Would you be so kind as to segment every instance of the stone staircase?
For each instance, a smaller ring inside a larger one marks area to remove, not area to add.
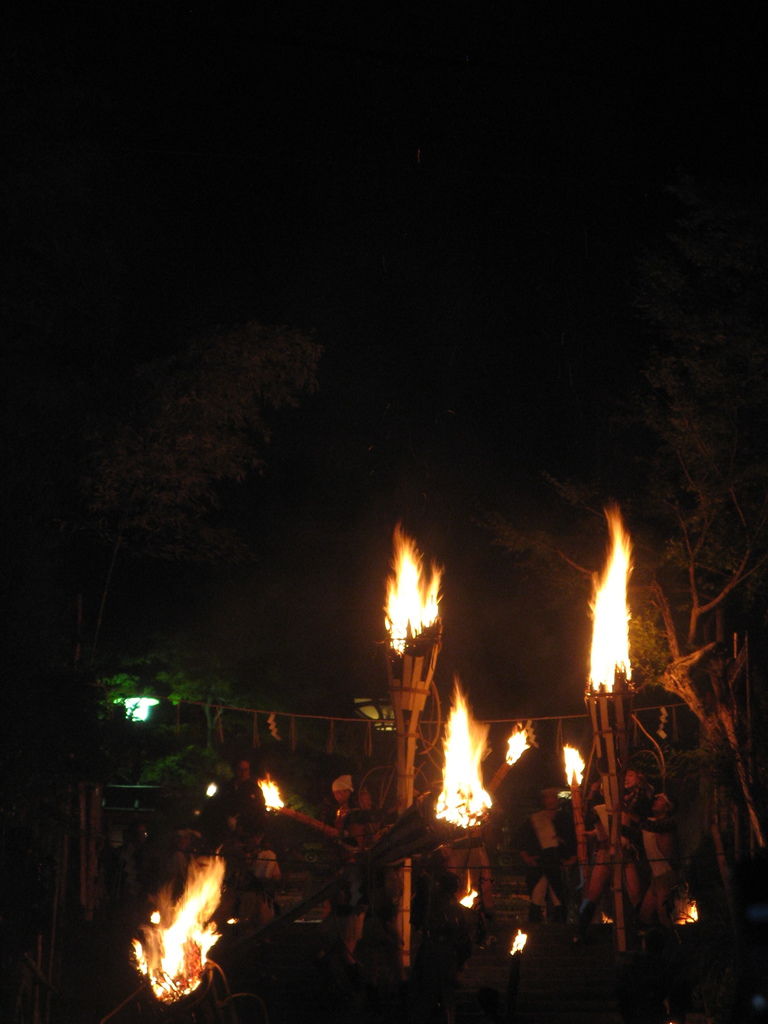
[[[610,929],[598,929],[599,934],[586,946],[573,944],[574,928],[564,925],[519,925],[529,935],[525,948],[518,961],[519,977],[510,984],[511,973],[516,970],[508,951],[518,926],[502,921],[496,927],[497,941],[486,949],[476,949],[462,972],[457,1007],[457,1019],[468,1024],[482,1024],[493,1019],[528,1024],[622,1024],[616,997],[616,970]]]

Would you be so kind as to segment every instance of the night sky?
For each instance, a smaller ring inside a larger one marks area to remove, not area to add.
[[[627,452],[616,447],[615,397],[633,388],[654,338],[632,312],[638,259],[664,237],[681,211],[667,188],[688,174],[707,182],[758,183],[765,174],[765,97],[759,24],[746,10],[684,13],[653,6],[477,4],[396,12],[384,5],[256,5],[253,14],[230,18],[219,4],[75,4],[36,24],[29,16],[11,25],[3,45],[9,146],[1,193],[10,242],[3,272],[13,400],[26,390],[77,381],[87,389],[216,326],[254,320],[311,329],[324,349],[317,394],[272,417],[273,436],[264,473],[228,496],[229,512],[255,548],[255,563],[232,570],[133,563],[120,566],[105,628],[106,649],[145,635],[150,623],[195,633],[262,698],[300,710],[347,710],[350,694],[384,690],[381,611],[392,529],[398,520],[445,569],[443,683],[459,671],[481,715],[543,714],[579,709],[588,635],[586,606],[564,611],[547,600],[480,524],[493,511],[526,525],[552,524],[542,473],[603,480],[607,499],[626,487]],[[7,500],[9,521],[40,495],[53,457],[47,436],[67,429],[49,402],[46,420],[11,442],[15,455],[36,468],[37,484]],[[60,569],[57,583],[73,596],[86,577],[86,623],[92,624],[105,550],[76,581]]]

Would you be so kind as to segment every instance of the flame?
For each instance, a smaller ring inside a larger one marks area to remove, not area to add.
[[[435,623],[439,614],[438,604],[440,597],[441,570],[432,564],[428,578],[421,567],[423,559],[413,540],[406,536],[399,525],[394,530],[394,555],[392,563],[393,574],[388,580],[385,620],[391,647],[400,654],[404,653],[408,639],[416,636]]]
[[[584,762],[578,750],[566,744],[563,748],[564,761],[566,778],[568,785],[572,787],[581,785],[585,766]]]
[[[279,810],[285,806],[280,794],[278,787],[271,779],[268,774],[264,779],[258,780],[258,784],[261,789],[264,796],[266,806],[268,810]]]
[[[517,731],[510,735],[508,741],[508,748],[506,756],[506,763],[512,765],[516,763],[523,754],[525,750],[530,748],[527,731],[524,727],[518,726]]]
[[[512,946],[509,951],[511,955],[521,954],[527,942],[527,934],[518,929],[517,933],[514,938]]]
[[[155,995],[163,1002],[172,1003],[194,991],[201,983],[208,952],[220,937],[211,918],[219,903],[226,864],[221,857],[195,859],[190,863],[185,890],[180,900],[174,905],[171,901],[171,889],[166,889],[160,895],[160,910],[153,913],[151,920],[155,922],[142,928],[144,943],[134,938],[133,949],[138,970],[147,977]],[[168,922],[164,927],[159,921]]]
[[[492,804],[491,798],[482,786],[481,763],[486,750],[488,727],[473,720],[468,705],[456,681],[453,706],[445,728],[444,753],[443,787],[436,804],[435,816],[466,828],[479,824]]]
[[[631,668],[629,656],[628,624],[630,616],[626,595],[628,579],[631,572],[631,544],[629,536],[624,529],[618,509],[610,508],[605,511],[611,539],[611,549],[607,564],[601,577],[595,579],[593,599],[591,605],[593,620],[593,632],[589,681],[591,689],[612,692],[616,670],[623,673],[628,681],[631,677]]]
[[[678,925],[685,925],[698,922],[698,909],[696,901],[686,897],[675,901],[675,916],[674,923]]]
[[[459,901],[461,905],[467,908],[472,908],[478,895],[477,891],[472,888],[471,872],[468,868],[467,872],[466,893]]]

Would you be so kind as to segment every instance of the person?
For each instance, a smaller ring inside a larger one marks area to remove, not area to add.
[[[387,816],[381,808],[375,806],[371,792],[367,787],[362,785],[357,795],[356,807],[349,805],[344,822],[344,829],[349,840],[353,842],[358,849],[366,850],[371,848],[384,830]]]
[[[471,953],[472,942],[465,916],[459,902],[460,883],[455,872],[450,865],[448,848],[440,848],[426,863],[416,879],[411,907],[411,924],[421,935],[408,987],[409,1021],[413,1024],[425,1024],[432,1021],[451,1024],[456,1020],[456,992],[458,976]]]
[[[643,774],[631,768],[625,772],[622,794],[620,828],[620,849],[617,853],[622,865],[622,880],[625,893],[635,913],[638,913],[643,893],[638,866],[642,850],[642,839],[640,823],[650,811],[652,790]],[[592,921],[598,902],[608,887],[612,870],[612,855],[609,832],[610,827],[608,810],[601,783],[597,780],[590,789],[585,817],[585,829],[594,846],[594,857],[587,887],[578,910],[579,940],[586,941],[589,926]]]
[[[526,867],[526,884],[530,900],[529,922],[536,923],[544,920],[548,900],[551,907],[551,922],[565,922],[567,913],[565,888],[562,870],[565,863],[572,862],[575,856],[575,836],[571,816],[560,804],[557,788],[549,787],[540,791],[541,807],[528,817],[518,835],[518,845],[521,858]]]
[[[141,918],[146,916],[150,891],[155,887],[155,866],[149,841],[149,833],[146,821],[136,821],[126,831],[124,842],[117,854],[113,896],[117,904],[127,912]]]
[[[266,805],[264,796],[257,782],[252,776],[251,761],[244,757],[236,760],[233,765],[233,778],[222,786],[220,806],[230,832],[235,831],[244,838],[262,833],[266,823]]]
[[[174,901],[182,895],[186,886],[190,863],[198,853],[198,846],[201,836],[197,830],[180,825],[174,828],[171,843],[171,851],[166,862],[163,881],[165,885],[170,885]]]
[[[473,940],[482,948],[486,948],[497,940],[492,930],[494,918],[494,904],[492,870],[484,835],[480,830],[473,830],[473,834],[446,847],[446,865],[457,876],[460,898],[472,891],[478,893],[474,903],[469,909],[476,918],[476,926]]]
[[[245,862],[247,866],[247,877],[244,881],[244,888],[240,896],[239,912],[242,917],[258,928],[262,927],[274,919],[276,911],[275,895],[281,878],[281,871],[277,856],[266,841],[264,834],[260,833],[249,837],[245,845]]]
[[[641,925],[646,926],[656,923],[666,928],[672,927],[669,902],[678,880],[676,865],[676,824],[674,818],[674,807],[670,798],[661,791],[653,796],[649,814],[640,824],[644,854],[650,871],[650,880],[639,909],[639,918]]]
[[[356,805],[353,799],[354,789],[352,778],[350,774],[343,774],[334,779],[331,785],[332,797],[333,801],[325,814],[325,823],[336,829],[341,837],[345,834],[347,823],[347,818]]]

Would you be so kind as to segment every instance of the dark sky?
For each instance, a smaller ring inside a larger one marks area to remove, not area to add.
[[[459,669],[484,714],[545,713],[580,699],[587,631],[585,608],[566,621],[546,606],[531,608],[529,585],[476,522],[490,508],[529,523],[545,513],[540,473],[609,476],[622,459],[611,433],[611,396],[636,379],[651,340],[634,319],[630,301],[638,256],[668,230],[679,210],[665,188],[686,173],[708,180],[759,180],[765,169],[765,107],[759,23],[743,9],[689,15],[653,6],[476,4],[398,14],[385,5],[257,5],[253,14],[231,18],[218,3],[75,4],[48,21],[13,25],[5,42],[10,149],[4,192],[12,242],[4,293],[25,374],[32,366],[95,377],[104,359],[131,365],[217,325],[253,319],[314,329],[324,349],[318,394],[277,420],[266,474],[237,498],[239,515],[256,542],[257,571],[177,578],[161,567],[127,567],[114,599],[126,628],[163,605],[228,652],[258,693],[286,687],[314,706],[384,684],[377,647],[390,534],[398,518],[446,568],[444,678]]]

